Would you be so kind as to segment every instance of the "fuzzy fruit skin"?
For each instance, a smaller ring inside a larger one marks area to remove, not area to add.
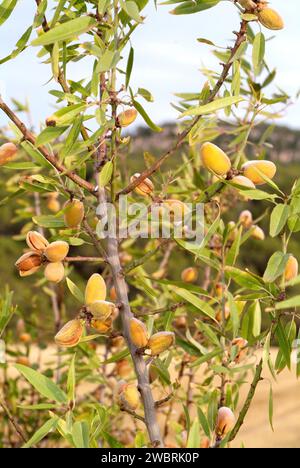
[[[152,182],[149,178],[145,178],[135,189],[135,192],[142,196],[147,196],[151,194],[154,190],[154,186]],[[130,179],[130,183],[135,182],[135,180],[139,178],[141,174],[139,173],[135,173]]]
[[[256,240],[261,240],[261,241],[265,240],[265,234],[263,230],[258,226],[253,226],[253,231],[252,229],[251,237],[255,239]]]
[[[63,347],[68,348],[76,346],[79,342],[82,336],[83,332],[83,326],[81,320],[75,319],[66,323],[63,328],[59,331],[55,337],[55,341],[59,346]]]
[[[122,391],[119,395],[119,399],[120,405],[135,411],[138,407],[140,403],[140,395],[137,388],[134,384],[126,384],[122,387]]]
[[[298,273],[298,262],[296,258],[292,255],[289,258],[285,268],[284,276],[286,281],[289,281],[297,277]]]
[[[38,271],[42,264],[42,257],[40,253],[36,252],[27,252],[18,259],[15,265],[18,270],[21,277],[24,277],[29,276],[33,274],[37,271]]]
[[[117,122],[118,126],[123,127],[127,127],[133,123],[136,119],[137,117],[137,113],[136,109],[128,109],[118,115],[117,118]]]
[[[91,304],[89,304],[88,309],[88,311],[92,314],[94,319],[101,320],[105,321],[107,319],[113,314],[116,308],[115,304],[107,301],[96,301]]]
[[[84,211],[84,206],[83,204],[80,200],[74,199],[72,201],[68,201],[64,206],[64,221],[66,226],[70,228],[76,228],[81,224],[84,217],[85,212]]]
[[[231,179],[231,182],[242,187],[244,187],[250,189],[255,189],[255,186],[253,182],[248,178],[244,176],[240,175],[236,176]]]
[[[266,183],[266,182],[262,177],[258,171],[259,171],[267,177],[272,180],[275,175],[277,170],[276,166],[273,162],[264,160],[255,160],[253,161],[249,161],[245,163],[242,167],[242,169],[244,176],[251,180],[255,185],[262,185]]]
[[[232,430],[235,424],[235,417],[231,409],[227,407],[221,407],[218,412],[216,428],[216,433],[217,437],[222,438]]]
[[[45,250],[45,255],[48,260],[55,263],[63,261],[67,255],[69,251],[69,246],[67,242],[61,241],[57,241],[50,244],[49,245]]]
[[[252,226],[253,222],[253,218],[252,214],[249,210],[245,210],[241,212],[239,217],[239,221],[244,228],[248,229]]]
[[[4,165],[11,161],[13,159],[17,152],[17,146],[10,142],[8,143],[6,143],[1,146],[0,147],[0,166]]]
[[[63,280],[65,275],[65,271],[63,263],[59,262],[54,263],[52,262],[47,265],[44,272],[44,275],[47,280],[54,283],[58,283],[62,281]]]
[[[31,250],[40,252],[44,252],[47,247],[49,246],[49,242],[40,233],[36,231],[29,231],[27,234],[26,238],[26,242],[28,246]]]
[[[107,290],[105,282],[102,276],[101,275],[96,273],[91,276],[88,281],[86,286],[85,293],[85,305],[89,305],[97,301],[104,301],[106,297],[107,293]]]
[[[131,340],[136,347],[139,348],[144,348],[147,346],[149,338],[148,335],[147,329],[144,323],[141,321],[135,318],[131,318],[130,321],[130,336]]]
[[[32,338],[30,334],[28,333],[22,333],[19,338],[21,342],[25,344],[29,344],[32,340]]]
[[[175,341],[175,334],[172,332],[162,331],[164,332],[159,332],[151,336],[148,343],[148,347],[149,347],[153,356],[156,356],[170,348],[174,343]]]
[[[202,161],[204,166],[211,172],[220,176],[223,176],[227,174],[231,168],[231,162],[226,153],[217,146],[209,142],[207,142],[202,145],[200,152]]]
[[[97,332],[101,334],[105,334],[109,332],[111,330],[112,326],[112,318],[109,317],[109,318],[103,321],[104,320],[93,319],[91,320],[91,324],[92,328],[96,330]]]
[[[284,22],[281,16],[274,10],[270,8],[266,7],[265,6],[258,14],[258,18],[260,23],[267,28],[271,30],[280,30],[284,28]]]
[[[198,271],[196,268],[192,267],[189,267],[182,271],[181,276],[182,281],[189,283],[194,283],[198,278]]]

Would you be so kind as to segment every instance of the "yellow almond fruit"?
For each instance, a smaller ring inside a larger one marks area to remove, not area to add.
[[[11,161],[13,159],[17,152],[17,148],[16,145],[10,142],[8,143],[6,143],[0,146],[0,166],[4,165]]]
[[[236,357],[235,356],[235,361],[236,363],[240,363],[246,356],[248,352],[248,341],[243,338],[239,337],[230,342],[232,347],[237,347],[238,351]]]
[[[139,195],[146,196],[151,194],[154,190],[154,186],[152,182],[149,178],[145,178],[135,189],[135,192],[139,194]],[[139,173],[135,173],[130,179],[131,184],[133,182],[139,178],[141,174]]]
[[[249,161],[245,163],[242,167],[243,175],[252,181],[256,185],[262,185],[266,182],[262,176],[263,175],[272,180],[275,175],[277,170],[276,166],[273,162],[264,160],[255,160],[253,161]]]
[[[215,287],[215,289],[216,293],[219,298],[222,298],[225,293],[226,293],[227,289],[226,285],[221,283],[217,283]]]
[[[229,230],[228,236],[228,240],[232,242],[237,238],[238,234],[238,230],[234,221],[230,221],[228,224],[228,232]]]
[[[112,318],[109,317],[108,319],[104,320],[93,319],[91,320],[91,324],[92,328],[96,330],[97,332],[101,334],[105,334],[109,332],[112,328],[112,322],[113,324]]]
[[[68,201],[64,206],[64,221],[66,226],[70,228],[75,228],[79,226],[82,222],[85,214],[84,207],[83,203],[80,200],[74,199],[72,201]]]
[[[83,325],[81,320],[75,319],[66,323],[63,328],[59,331],[55,337],[55,342],[60,346],[68,348],[76,346],[79,342],[82,336],[83,332]]]
[[[67,242],[63,241],[56,241],[52,243],[45,249],[45,254],[48,260],[55,263],[63,261],[67,255],[69,251],[69,245]]]
[[[280,30],[284,28],[284,22],[281,16],[274,10],[270,8],[266,7],[265,6],[258,14],[258,19],[261,24],[265,27],[271,30]]]
[[[132,410],[136,410],[138,407],[140,403],[140,396],[139,392],[137,388],[134,384],[128,384],[123,386],[123,389],[119,395],[119,397],[120,405],[126,408],[128,408]]]
[[[16,363],[27,367],[30,367],[30,363],[29,359],[25,356],[21,356],[17,358]]]
[[[231,162],[226,153],[213,143],[207,142],[202,145],[200,152],[202,161],[204,166],[210,171],[220,176],[224,176],[230,171],[231,167]]]
[[[174,344],[175,340],[175,334],[172,332],[162,331],[164,332],[159,332],[151,336],[148,343],[148,347],[150,348],[151,352],[152,355],[155,356],[160,354],[168,349]]]
[[[148,336],[148,332],[146,327],[144,323],[141,321],[135,318],[131,318],[130,321],[129,328],[130,326],[130,337],[133,344],[138,348],[145,348],[147,345],[149,337]]]
[[[122,127],[126,127],[130,125],[135,121],[137,117],[137,113],[136,109],[128,109],[118,115],[117,118],[117,122],[118,126]]]
[[[231,409],[227,407],[221,407],[218,411],[216,427],[216,434],[219,438],[223,438],[225,436],[234,428],[235,422],[235,417]]]
[[[239,220],[240,224],[245,228],[248,229],[252,226],[253,222],[253,217],[251,211],[247,210],[245,210],[240,213]]]
[[[286,281],[289,281],[297,277],[298,275],[298,262],[296,258],[292,255],[289,258],[285,268],[284,276]]]
[[[258,226],[253,226],[253,228],[251,232],[251,237],[255,239],[255,240],[259,240],[263,241],[265,238],[265,234],[263,230]]]
[[[58,213],[60,211],[61,207],[60,203],[57,198],[50,196],[47,201],[47,207],[50,211],[54,213]]]
[[[179,200],[173,199],[167,199],[165,200],[164,200],[160,207],[160,215],[163,217],[167,215],[170,215],[171,219],[177,221],[181,221],[183,217],[189,213],[189,209],[187,205],[183,202]]]
[[[103,278],[100,274],[93,274],[89,279],[86,286],[85,293],[85,305],[89,305],[97,301],[104,301],[106,297],[107,293],[107,290],[105,282]]]
[[[15,265],[19,272],[21,277],[29,276],[33,274],[37,271],[38,271],[42,264],[42,257],[40,253],[36,252],[27,252],[18,259]]]
[[[116,363],[116,373],[119,377],[124,378],[128,377],[132,372],[132,368],[128,360],[124,359],[122,359]]]
[[[62,281],[63,280],[65,275],[65,271],[63,263],[59,262],[52,262],[47,265],[44,272],[44,275],[47,280],[54,283],[58,283]]]
[[[88,305],[88,310],[93,316],[93,318],[100,320],[105,320],[109,317],[114,313],[116,308],[115,304],[107,301],[96,301]]]
[[[228,305],[226,305],[225,308],[224,312],[224,316],[225,320],[228,320],[230,316],[230,309]],[[216,319],[220,324],[223,320],[223,311],[221,310],[219,310],[216,315]]]
[[[26,238],[26,242],[29,248],[32,250],[40,252],[44,252],[47,247],[48,247],[49,243],[45,238],[45,237],[38,232],[36,231],[29,231],[27,234]]]
[[[20,334],[19,338],[21,342],[25,344],[29,344],[32,340],[32,338],[30,334],[28,333],[24,333]]]
[[[192,267],[188,267],[182,271],[181,276],[182,281],[189,283],[194,283],[198,278],[198,271],[196,268]]]
[[[248,178],[244,176],[240,175],[236,176],[231,179],[231,182],[239,186],[244,187],[248,189],[254,189],[256,188],[253,182]]]
[[[125,345],[125,341],[123,337],[124,336],[117,336],[113,338],[112,338],[111,342],[112,346],[118,349],[123,348]]]
[[[211,441],[206,437],[207,438],[202,439],[200,446],[201,449],[209,449],[211,445]]]
[[[126,252],[120,252],[119,257],[121,265],[124,266],[132,261],[133,259],[132,255]]]

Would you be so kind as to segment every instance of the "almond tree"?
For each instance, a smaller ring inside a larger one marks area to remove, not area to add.
[[[15,262],[21,277],[43,274],[49,283],[55,322],[55,340],[58,347],[56,369],[57,382],[33,369],[24,360],[15,366],[37,391],[38,401],[24,406],[23,411],[44,409],[37,432],[31,433],[19,411],[13,413],[9,406],[9,393],[0,400],[1,406],[21,443],[32,446],[59,434],[67,445],[78,447],[129,446],[224,447],[236,438],[245,419],[264,370],[269,368],[273,375],[291,365],[291,350],[297,333],[296,321],[299,296],[293,296],[287,288],[299,283],[297,259],[288,251],[292,233],[299,231],[299,181],[295,182],[287,195],[276,185],[276,166],[268,157],[268,139],[274,128],[271,124],[255,146],[251,140],[253,128],[278,116],[289,105],[289,98],[282,90],[272,94],[268,89],[277,74],[268,67],[265,57],[267,32],[284,28],[282,18],[263,0],[235,0],[226,6],[236,14],[237,26],[230,48],[217,48],[212,38],[199,38],[200,47],[211,47],[221,64],[217,70],[204,69],[205,85],[195,92],[180,94],[176,107],[181,118],[179,131],[169,149],[157,157],[145,152],[144,169],[139,173],[126,161],[132,137],[125,132],[139,114],[153,133],[163,131],[151,119],[141,104],[142,100],[153,101],[149,90],[129,86],[134,67],[135,29],[143,27],[143,12],[148,0],[123,1],[119,0],[56,1],[54,7],[45,0],[36,0],[36,14],[29,29],[24,32],[12,53],[0,62],[16,59],[28,47],[33,48],[48,68],[53,87],[50,93],[59,109],[45,119],[45,124],[39,133],[18,117],[27,107],[15,102],[16,110],[1,98],[0,107],[11,124],[0,150],[0,162],[5,174],[17,169],[7,183],[8,195],[4,203],[22,197],[34,202],[34,213],[22,234],[29,249]],[[165,209],[169,215],[171,238],[124,239],[119,232],[103,236],[104,228],[119,216],[119,202],[125,194],[130,202],[143,201],[149,219],[155,206],[163,224]],[[252,240],[265,242],[265,233],[258,223],[270,219],[270,237],[281,237],[283,247],[271,256],[262,277],[239,265],[239,253]],[[175,235],[176,220],[189,212],[187,203],[204,205],[205,230],[203,240],[195,242]],[[207,9],[217,7],[219,0],[171,1],[174,15],[195,14]],[[63,327],[59,285],[64,282],[81,306]],[[93,272],[83,293],[72,278],[75,263],[90,264]],[[98,384],[95,392],[85,401],[76,396],[76,376],[79,384],[86,378]],[[171,259],[184,253],[189,263],[177,281],[171,280]],[[0,26],[19,7],[16,0],[4,0],[1,5]],[[3,303],[1,329],[3,333],[14,310],[10,300]],[[129,440],[122,440],[120,420],[129,413],[132,426]],[[71,65],[84,63],[90,70],[89,77],[72,78]],[[238,408],[240,388],[252,372],[253,378],[247,398]],[[249,208],[253,199],[268,208],[255,219]],[[240,219],[228,220],[230,208],[241,205]],[[269,348],[275,339],[279,346],[276,362],[272,362]],[[99,341],[104,354],[100,359],[91,343]],[[85,247],[92,244],[94,256],[84,255]],[[80,246],[82,255],[72,256],[72,248]],[[217,145],[219,135],[225,136],[226,144]],[[272,388],[270,394],[270,419],[272,424]],[[110,218],[111,207],[116,209],[114,217]],[[28,404],[28,389],[23,398]],[[167,160],[172,168],[165,170]]]

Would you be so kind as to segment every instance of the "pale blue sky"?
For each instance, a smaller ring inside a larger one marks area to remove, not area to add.
[[[227,1],[222,1],[218,6],[211,10],[193,15],[177,16],[169,15],[170,6],[160,6],[156,12],[152,2],[143,13],[147,16],[144,23],[133,36],[133,43],[135,50],[135,64],[132,80],[133,87],[145,87],[153,93],[156,101],[152,104],[147,104],[146,108],[155,121],[159,123],[176,118],[176,111],[170,106],[170,102],[175,102],[173,93],[199,90],[204,79],[199,70],[202,66],[217,66],[218,62],[212,55],[209,47],[196,41],[197,37],[209,38],[219,45],[229,44],[232,37],[232,31],[238,28],[238,18],[234,7]],[[54,101],[47,93],[50,72],[47,65],[40,65],[36,55],[37,50],[30,48],[13,61],[0,66],[0,77],[1,89],[6,98],[13,96],[22,101],[26,98],[30,99],[35,123],[42,121],[52,112]],[[286,26],[284,30],[275,33],[275,38],[268,43],[267,56],[271,68],[276,67],[278,71],[277,84],[294,96],[300,87],[300,37],[299,28],[300,0],[272,0],[272,6],[278,10],[284,18]],[[31,0],[20,0],[12,18],[0,28],[0,58],[11,52],[16,42],[31,22],[35,2]],[[296,103],[287,110],[281,122],[300,129],[300,103]],[[81,62],[74,70],[75,79],[89,74],[89,66]],[[268,38],[272,35],[270,31],[264,30]],[[0,114],[0,125],[6,120]]]

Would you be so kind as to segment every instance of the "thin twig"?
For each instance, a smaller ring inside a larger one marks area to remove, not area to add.
[[[87,181],[83,179],[73,171],[68,170],[64,165],[60,163],[54,155],[50,154],[48,150],[43,146],[39,146],[38,148],[40,152],[49,163],[57,170],[62,174],[69,178],[75,183],[95,196],[96,196],[95,188],[92,184]],[[28,130],[26,126],[18,117],[0,97],[0,108],[9,118],[17,127],[21,132],[23,134],[24,140],[28,141],[36,147],[36,139],[32,132]]]
[[[14,417],[11,413],[4,400],[0,397],[0,405],[6,414],[13,427],[15,428],[16,432],[24,443],[28,442],[22,428],[20,426]]]
[[[148,177],[149,177],[158,170],[165,161],[184,143],[185,139],[190,132],[201,119],[202,115],[195,117],[191,124],[180,134],[175,144],[170,148],[158,159],[155,162],[151,167],[142,172],[143,173],[125,188],[119,192],[117,196],[124,195],[131,192]],[[234,46],[232,47],[230,56],[227,63],[223,65],[223,70],[218,81],[214,87],[205,103],[209,103],[213,101],[217,95],[226,79],[232,66],[234,57],[239,47],[246,40],[247,25],[247,21],[243,20],[241,23],[240,29],[238,33],[236,33],[236,40]]]

